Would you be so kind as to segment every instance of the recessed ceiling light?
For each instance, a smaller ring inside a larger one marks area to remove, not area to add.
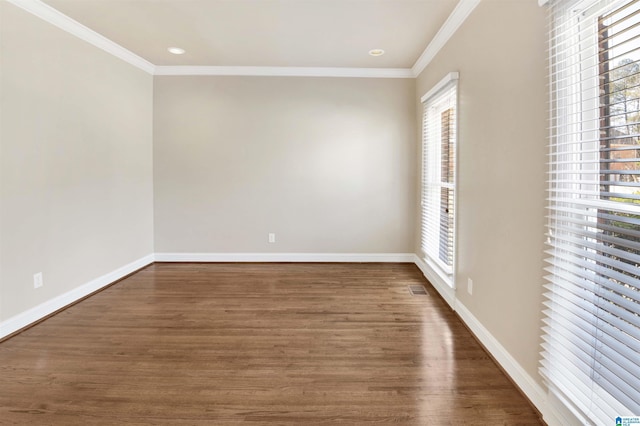
[[[181,48],[177,47],[169,47],[167,50],[171,53],[176,55],[180,55],[185,53],[185,50]]]
[[[380,49],[373,49],[369,51],[369,55],[374,56],[381,56],[385,53],[384,50]]]

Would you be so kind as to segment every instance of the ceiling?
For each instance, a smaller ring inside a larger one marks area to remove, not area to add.
[[[203,66],[310,67],[381,68],[411,68],[455,8],[459,0],[42,0],[48,5],[157,66],[178,65]],[[173,45],[187,50],[184,55],[172,55],[166,49]],[[385,55],[373,58],[367,53],[372,49],[385,49]]]

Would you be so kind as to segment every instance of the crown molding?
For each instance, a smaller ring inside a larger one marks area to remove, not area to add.
[[[5,0],[8,2],[77,37],[152,75],[167,76],[274,76],[297,77],[340,77],[363,78],[415,78],[421,73],[478,4],[482,0],[461,0],[417,61],[411,69],[403,68],[352,68],[330,67],[276,67],[244,66],[157,66],[107,38],[85,26],[39,0]]]
[[[154,75],[163,76],[274,76],[297,77],[341,77],[374,78],[415,78],[411,69],[395,68],[351,68],[329,67],[271,67],[249,66],[156,66]]]
[[[148,73],[153,75],[155,67],[153,64],[105,37],[74,20],[50,6],[39,0],[5,0],[8,2],[73,35]]]
[[[451,14],[413,66],[412,71],[414,77],[418,77],[419,75],[427,66],[444,46],[480,2],[482,0],[460,0]]]

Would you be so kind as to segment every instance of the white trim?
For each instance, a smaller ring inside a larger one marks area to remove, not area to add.
[[[480,2],[482,0],[460,0],[451,14],[412,67],[413,76],[417,77],[422,72],[444,46]]]
[[[451,288],[423,259],[416,255],[414,261],[427,279],[454,311],[458,313],[460,318],[509,376],[520,388],[543,416],[544,421],[550,426],[558,426],[581,425],[578,419],[569,417],[559,409],[560,404],[556,403],[547,396],[547,392],[533,379],[471,312],[468,308],[458,301],[455,289]]]
[[[302,77],[339,77],[374,78],[415,78],[421,73],[478,4],[481,0],[461,0],[411,69],[403,68],[351,68],[329,67],[262,67],[240,66],[157,66],[118,44],[69,17],[40,0],[6,0],[10,3],[71,34],[95,46],[152,75],[183,75],[238,76],[279,76]],[[538,0],[543,3],[549,0]]]
[[[455,312],[456,309],[456,301],[455,290],[446,283],[435,270],[426,263],[425,260],[415,254],[414,262],[416,265],[422,272],[425,277],[432,285]]]
[[[482,324],[471,312],[467,307],[458,301],[456,311],[460,317],[473,333],[510,377],[542,414],[545,421],[549,426],[564,426],[578,424],[562,416],[560,412],[548,403],[547,393],[521,366],[499,342]]]
[[[388,262],[413,263],[415,258],[414,253],[155,253],[155,262]]]
[[[539,6],[543,6],[547,4],[550,1],[548,0],[538,0],[538,4]]]
[[[149,62],[125,48],[94,31],[39,0],[6,0],[10,3],[69,33],[93,45],[150,74],[153,74],[155,66]]]
[[[561,404],[553,401],[553,394],[547,394],[469,310],[455,298],[455,290],[450,287],[418,256],[412,253],[363,253],[359,254],[349,253],[158,253],[148,255],[102,276],[0,323],[0,338],[5,337],[67,306],[145,266],[154,262],[391,262],[414,263],[449,305],[457,312],[461,319],[542,414],[545,421],[549,426],[562,426],[578,424],[577,420],[567,418],[567,412],[563,412]]]
[[[435,95],[442,90],[448,85],[452,82],[459,79],[459,72],[449,72],[445,77],[436,84],[426,93],[421,97],[421,103],[423,103]]]
[[[572,405],[569,401],[564,401],[550,389],[547,395],[547,403],[546,407],[547,411],[543,413],[544,419],[549,426],[582,426],[592,424],[587,418],[578,415],[568,407]]]
[[[113,271],[88,282],[72,290],[45,302],[37,306],[10,318],[0,323],[0,338],[5,337],[21,329],[42,319],[51,314],[124,277],[154,262],[154,255],[150,254],[146,256],[121,267]]]
[[[329,67],[268,67],[246,66],[157,66],[153,75],[166,76],[275,76],[298,77],[343,77],[376,78],[415,78],[411,69],[393,68],[351,68]]]
[[[471,312],[465,305],[458,301],[457,306],[457,313],[472,332],[493,356],[497,361],[530,399],[537,408],[546,405],[546,393],[541,386],[536,383],[531,377],[519,364],[499,342],[482,324]]]

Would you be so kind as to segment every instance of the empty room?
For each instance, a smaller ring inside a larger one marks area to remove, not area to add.
[[[332,425],[635,425],[640,419],[640,0],[0,0],[0,424],[61,425]]]

